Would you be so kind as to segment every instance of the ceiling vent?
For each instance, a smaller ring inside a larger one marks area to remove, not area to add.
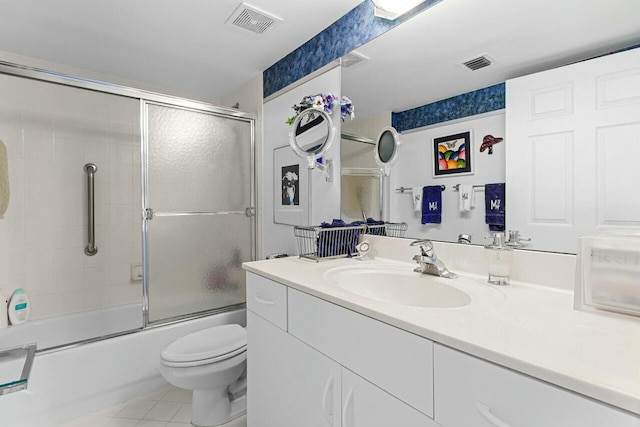
[[[274,15],[267,13],[245,3],[241,3],[231,16],[227,19],[226,23],[238,27],[254,32],[258,34],[262,34],[269,29],[282,20]]]
[[[474,57],[459,64],[459,66],[465,69],[472,71],[476,71],[483,68],[487,67],[495,61],[486,54],[481,54],[481,55]]]
[[[349,53],[340,58],[340,64],[343,68],[347,68],[355,65],[359,63],[368,61],[369,58],[357,52],[353,51]]]

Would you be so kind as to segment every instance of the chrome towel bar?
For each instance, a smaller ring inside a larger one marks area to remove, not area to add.
[[[85,248],[84,251],[87,256],[94,256],[98,251],[95,239],[95,174],[97,171],[97,167],[95,164],[89,163],[84,166],[84,170],[87,175],[87,195],[88,207],[87,211],[88,217],[88,243]]]
[[[396,188],[395,191],[401,193],[409,192],[413,190],[413,187],[399,187],[401,188]],[[439,186],[441,187],[442,191],[444,191],[446,190],[446,186],[444,185]]]

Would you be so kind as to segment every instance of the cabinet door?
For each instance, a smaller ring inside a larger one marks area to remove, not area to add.
[[[430,418],[345,368],[342,368],[342,427],[388,427],[392,426],[413,427],[435,427],[439,426]]]
[[[335,362],[251,312],[247,311],[248,348],[248,427],[340,427],[341,374],[339,365]]]
[[[350,370],[427,415],[433,416],[433,343],[424,338],[296,290],[288,288],[288,332]]]

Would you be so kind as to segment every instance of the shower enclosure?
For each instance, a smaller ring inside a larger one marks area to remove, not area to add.
[[[32,320],[26,324],[0,329],[0,350],[37,341],[39,351],[116,336],[165,323],[180,321],[243,307],[246,298],[241,263],[255,258],[254,115],[197,102],[0,62],[0,138],[7,146],[11,196],[8,209],[0,223],[0,290],[6,295],[22,287],[31,298]]]
[[[164,104],[144,102],[142,106],[144,136],[143,141],[143,161],[145,165],[144,220],[146,283],[145,321],[151,323],[244,303],[245,299],[244,275],[241,269],[241,262],[254,258],[253,200],[252,195],[253,169],[252,151],[253,127],[250,122],[213,113],[175,107]]]

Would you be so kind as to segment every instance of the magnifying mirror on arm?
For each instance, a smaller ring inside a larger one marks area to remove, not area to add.
[[[400,140],[398,132],[392,127],[384,127],[376,141],[376,146],[374,152],[376,162],[383,172],[386,177],[390,175],[391,168],[397,159],[399,150]]]
[[[329,149],[335,137],[335,127],[330,116],[325,111],[309,108],[298,115],[292,125],[292,129],[289,135],[289,141],[290,145],[294,151],[299,157],[307,159],[309,169],[318,169],[324,172],[329,178],[331,175],[331,166],[329,162],[325,164],[317,162],[317,159],[321,158]]]

